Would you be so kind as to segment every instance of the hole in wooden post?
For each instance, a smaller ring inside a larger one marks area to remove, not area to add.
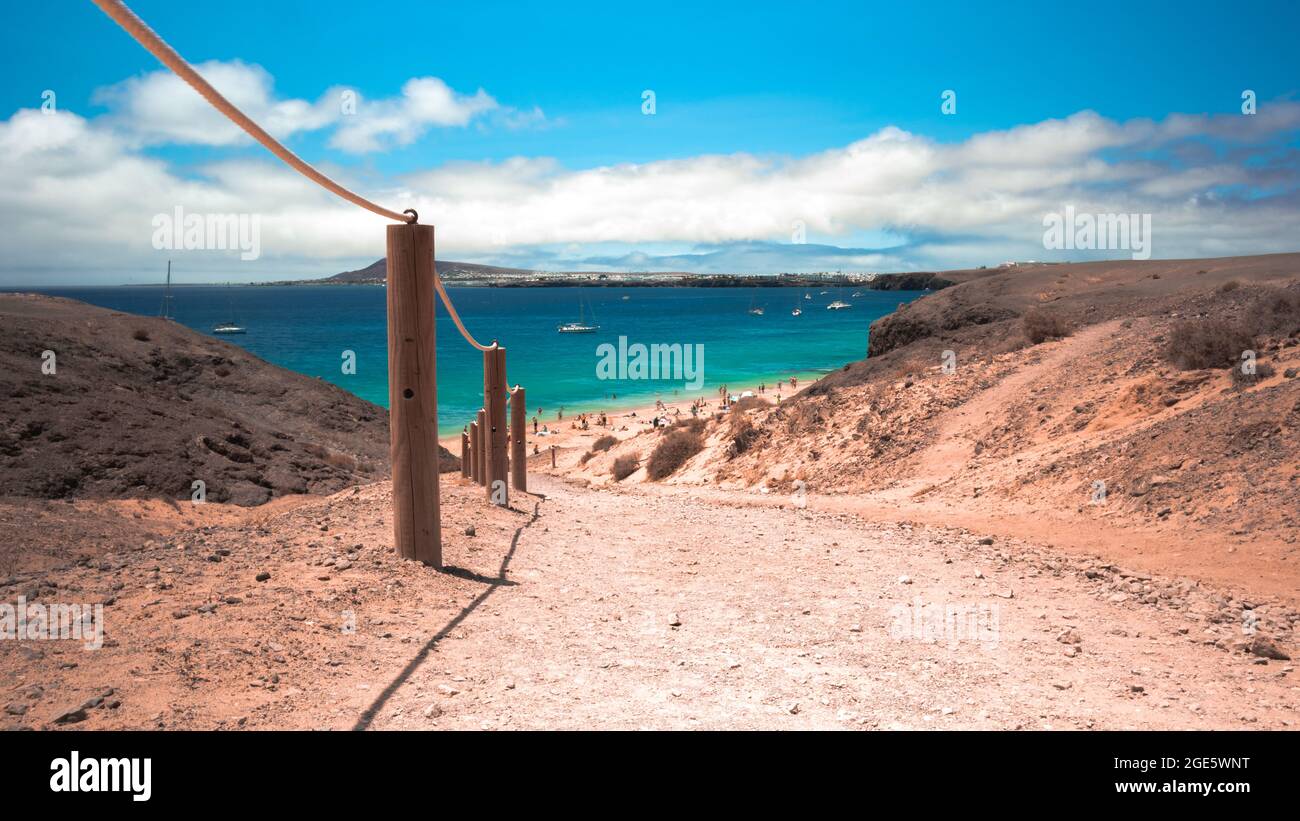
[[[413,398],[414,394],[413,389],[408,388],[403,391],[403,396],[405,399],[409,399]]]

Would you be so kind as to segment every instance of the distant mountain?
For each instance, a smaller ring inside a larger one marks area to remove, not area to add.
[[[446,280],[470,279],[517,275],[529,276],[536,275],[535,271],[469,263],[435,260],[435,266],[440,276]],[[331,283],[380,283],[386,280],[386,260],[382,258],[364,268],[337,274],[320,281]]]

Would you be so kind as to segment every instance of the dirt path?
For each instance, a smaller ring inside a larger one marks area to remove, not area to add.
[[[882,495],[900,499],[915,495],[921,495],[955,477],[972,459],[976,452],[975,445],[987,436],[991,424],[988,419],[997,419],[1010,397],[1024,396],[1035,383],[1051,378],[1054,372],[1093,348],[1119,325],[1118,320],[1091,326],[1051,345],[1046,353],[1033,362],[1026,363],[1006,377],[969,400],[942,415],[939,427],[930,444],[912,457],[915,465],[913,477]],[[1016,455],[1022,460],[1034,450],[1027,448]],[[1038,448],[1059,446],[1060,442],[1040,444]]]
[[[971,728],[1152,728],[1290,726],[1298,700],[1295,675],[1288,663],[1260,663],[1207,645],[1204,625],[1187,615],[1111,602],[1089,584],[1019,544],[980,545],[975,537],[945,530],[869,524],[853,516],[689,502],[683,498],[589,490],[538,477],[535,488],[546,495],[540,519],[523,531],[505,574],[511,581],[444,640],[423,668],[380,710],[373,727],[719,728],[948,727]],[[914,618],[936,606],[964,619],[965,634],[928,640]]]
[[[8,726],[56,728],[691,728],[1097,728],[1290,727],[1300,698],[1293,666],[1223,649],[1242,637],[1234,620],[1207,621],[1186,588],[1096,564],[1076,564],[1017,540],[983,545],[977,535],[943,528],[876,522],[852,513],[758,506],[722,494],[701,498],[640,488],[590,489],[533,473],[529,485],[540,497],[517,497],[514,511],[489,509],[478,489],[447,475],[442,496],[446,574],[400,560],[391,554],[388,487],[382,483],[302,503],[240,524],[204,527],[121,554],[8,581],[7,598],[107,600],[105,647],[87,652],[74,642],[0,642],[0,697]],[[1163,605],[1137,603],[1147,593]]]

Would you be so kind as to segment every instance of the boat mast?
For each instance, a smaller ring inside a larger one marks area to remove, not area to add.
[[[161,318],[172,320],[172,296],[170,288],[171,268],[171,263],[169,259],[168,264],[166,280],[166,286],[161,314]]]

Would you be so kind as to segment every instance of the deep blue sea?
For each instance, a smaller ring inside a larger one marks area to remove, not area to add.
[[[508,382],[525,386],[531,415],[540,406],[549,420],[561,406],[566,414],[586,410],[715,395],[719,385],[741,388],[795,376],[804,381],[866,356],[868,325],[920,293],[837,290],[774,288],[466,288],[448,289],[469,331],[485,344],[496,338],[507,350]],[[379,405],[387,405],[386,292],[381,286],[191,286],[172,288],[174,319],[203,334],[232,316],[248,333],[221,337],[277,365],[331,382]],[[703,388],[688,393],[680,380],[598,380],[596,347],[606,342],[617,346],[619,336],[627,336],[628,343],[704,345]],[[467,345],[440,304],[437,328],[439,429],[446,436],[468,422],[482,401],[482,354]],[[158,315],[164,288],[131,286],[44,289],[50,293],[129,313]],[[558,335],[556,325],[578,319],[580,299],[588,321],[601,326],[596,334]],[[343,351],[356,352],[356,375],[342,373]],[[854,304],[849,310],[829,311],[825,306],[837,298]],[[751,305],[766,308],[763,317],[747,313]],[[797,304],[804,310],[800,317],[790,314]]]

